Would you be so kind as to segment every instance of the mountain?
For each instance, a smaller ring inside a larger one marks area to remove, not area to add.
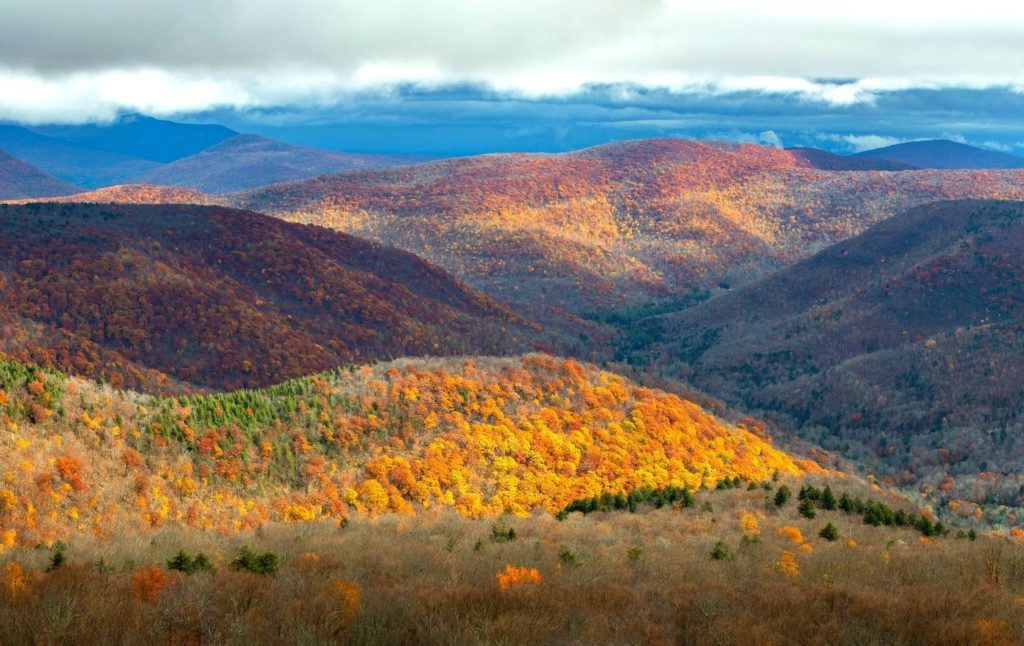
[[[1019,251],[1024,243],[1024,202],[954,201],[922,206],[878,224],[859,235],[751,285],[726,293],[685,311],[658,316],[637,325],[640,352],[667,373],[684,376],[697,387],[732,404],[780,418],[802,430],[805,437],[890,475],[896,481],[946,488],[956,497],[979,500],[989,496],[1007,504],[1024,505],[1024,356],[1024,262]]]
[[[836,164],[834,157],[758,146],[675,140],[644,140],[607,145],[566,154],[488,155],[394,168],[343,173],[261,189],[231,197],[232,204],[295,221],[323,225],[408,250],[446,268],[473,287],[542,316],[552,308],[590,317],[660,303],[690,302],[722,287],[741,285],[856,234],[876,222],[924,202],[963,197],[1024,198],[1024,172],[877,171],[831,171],[818,168]]]
[[[493,300],[460,284],[445,272],[412,255],[321,228],[296,225],[250,212],[190,205],[108,205],[37,203],[0,206],[0,354],[154,392],[255,387],[343,364],[408,355],[497,354],[547,347],[540,329]]]
[[[121,117],[109,124],[61,125],[40,126],[32,128],[35,132],[79,147],[163,163],[191,155],[237,135],[235,131],[220,125],[186,124],[152,118],[137,114],[128,114]]]
[[[68,183],[86,188],[94,188],[118,183],[126,178],[157,167],[159,163],[137,157],[79,146],[34,132],[19,126],[0,124],[0,149],[17,158],[38,168],[44,172]]]
[[[805,147],[798,147],[786,149],[808,163],[813,167],[821,170],[838,171],[867,171],[874,170],[895,171],[914,170],[919,168],[908,164],[882,158],[846,156],[837,155],[821,149]]]
[[[287,181],[303,179],[345,170],[389,166],[404,163],[403,159],[372,155],[346,154],[292,145],[253,135],[236,135],[190,156],[175,160],[165,165],[132,178],[131,182],[191,188],[209,193],[230,193]]]
[[[9,475],[0,491],[5,507],[0,530],[15,530],[20,545],[71,537],[117,537],[119,528],[133,527],[143,532],[166,526],[214,529],[227,533],[251,530],[270,521],[308,521],[344,517],[356,511],[413,513],[428,508],[449,508],[469,517],[558,512],[575,499],[648,487],[713,487],[726,478],[752,481],[822,472],[814,463],[793,458],[750,429],[725,423],[691,402],[589,366],[540,354],[521,357],[408,360],[332,371],[254,391],[174,398],[143,396],[0,360],[0,416],[13,430],[12,449],[0,452],[0,467]]]
[[[78,188],[59,180],[28,164],[5,153],[0,150],[0,200],[45,197],[65,195],[78,192]]]
[[[1024,168],[1024,157],[981,148],[947,140],[929,140],[903,143],[858,153],[853,157],[888,160],[922,168],[945,169],[1017,169]]]

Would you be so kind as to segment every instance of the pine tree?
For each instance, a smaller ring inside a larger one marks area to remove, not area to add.
[[[799,513],[806,518],[813,519],[816,517],[816,510],[813,502],[810,498],[806,498],[800,502],[798,509]]]
[[[838,540],[839,536],[838,529],[830,522],[819,532],[819,536],[827,541],[832,542]]]
[[[782,485],[778,489],[774,498],[774,504],[781,509],[792,496],[792,492],[787,485]]]
[[[826,486],[823,491],[820,500],[820,505],[823,510],[837,510],[838,504],[833,492],[829,486]]]

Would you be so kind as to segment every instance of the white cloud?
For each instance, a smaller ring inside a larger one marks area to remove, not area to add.
[[[858,152],[885,147],[906,142],[911,140],[889,136],[873,134],[863,135],[842,135],[830,133],[821,133],[816,135],[816,138],[821,141],[827,141],[837,143],[844,147],[847,151],[854,152]]]
[[[923,10],[918,3],[868,0],[848,4],[803,0],[633,0],[375,0],[371,3],[355,0],[146,0],[0,0],[0,119],[55,113],[71,119],[121,108],[167,114],[196,107],[270,105],[284,101],[331,102],[340,94],[409,83],[435,87],[469,82],[528,97],[569,94],[588,84],[629,84],[720,96],[755,91],[833,106],[872,104],[881,93],[914,87],[1009,87],[1024,91],[1024,4],[993,0],[965,3],[937,2]],[[814,79],[854,79],[849,83]]]

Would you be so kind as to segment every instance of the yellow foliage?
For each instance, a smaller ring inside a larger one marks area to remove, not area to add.
[[[742,532],[747,535],[754,536],[761,534],[758,521],[755,515],[746,510],[741,510],[739,524]]]
[[[788,551],[784,551],[776,564],[777,571],[782,574],[789,577],[794,577],[798,576],[800,572],[800,568],[792,552]]]

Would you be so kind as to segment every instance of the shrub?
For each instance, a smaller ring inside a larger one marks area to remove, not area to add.
[[[517,535],[514,528],[509,527],[503,522],[495,523],[491,528],[491,541],[497,543],[505,543],[510,542],[516,539]]]
[[[155,565],[151,565],[150,567],[139,570],[133,573],[132,578],[132,583],[133,595],[137,600],[145,602],[151,602],[156,600],[162,591],[170,581],[170,576]]]
[[[231,569],[238,571],[243,571],[262,576],[266,576],[275,573],[278,569],[280,564],[278,556],[271,552],[266,552],[261,554],[257,554],[250,549],[247,545],[241,549],[239,556],[231,562]]]
[[[816,512],[813,500],[809,498],[804,498],[799,505],[798,510],[801,515],[808,519],[814,519],[816,516]]]
[[[562,547],[559,552],[559,558],[562,563],[577,568],[581,566],[582,562],[576,552],[566,547]]]
[[[839,539],[839,533],[837,528],[830,522],[819,532],[819,536],[829,542],[833,542]]]
[[[784,506],[792,496],[792,490],[786,485],[781,485],[777,491],[774,500],[775,506],[780,508]]]
[[[536,568],[519,567],[508,565],[505,570],[496,574],[496,578],[500,589],[505,590],[528,584],[537,584],[541,582],[542,577]]]
[[[713,560],[732,560],[733,556],[731,551],[727,544],[722,541],[717,541],[710,552],[710,555]]]
[[[66,545],[61,541],[56,541],[51,547],[52,554],[50,562],[47,570],[49,572],[60,568],[67,563],[66,550]]]

